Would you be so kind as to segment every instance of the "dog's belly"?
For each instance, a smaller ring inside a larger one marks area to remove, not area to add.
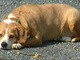
[[[69,31],[67,31],[63,33],[62,34],[60,30],[56,30],[54,31],[53,29],[51,32],[50,30],[48,34],[48,32],[45,34],[44,35],[42,38],[43,41],[50,41],[55,39],[59,37],[65,36],[66,37],[72,37],[74,35]]]
[[[44,32],[42,38],[43,41],[47,41],[52,40],[60,35],[61,31],[59,27],[55,26],[54,27],[54,23],[53,26],[49,26],[48,28],[44,29]]]
[[[71,32],[67,24],[67,27],[65,26],[62,32],[62,28],[61,30],[60,25],[59,26],[56,24],[52,24],[52,25],[48,27],[46,26],[45,25],[46,28],[43,27],[44,29],[42,33],[43,33],[42,38],[43,41],[49,41],[54,39],[58,37],[64,36],[68,37],[72,37],[73,34]]]

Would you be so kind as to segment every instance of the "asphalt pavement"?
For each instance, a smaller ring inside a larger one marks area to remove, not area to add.
[[[42,43],[44,44],[40,47],[26,47],[20,50],[1,50],[0,48],[0,60],[80,60],[80,42],[75,43],[69,42],[58,42],[50,41],[52,42],[48,42]],[[0,0],[0,20],[1,22],[4,17],[5,16],[14,9],[21,5],[28,3],[38,4],[51,3],[63,3],[71,5],[78,9],[80,9],[80,0]]]

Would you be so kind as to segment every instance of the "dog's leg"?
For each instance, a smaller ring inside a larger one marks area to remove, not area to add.
[[[42,45],[42,41],[40,39],[32,38],[27,41],[27,46],[41,46]]]
[[[42,40],[37,34],[36,36],[27,40],[27,46],[41,46],[42,44]]]
[[[76,38],[72,38],[71,42],[80,42],[80,38],[78,37],[74,37]]]

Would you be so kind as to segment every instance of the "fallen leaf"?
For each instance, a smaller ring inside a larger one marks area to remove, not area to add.
[[[39,54],[37,53],[32,57],[36,58],[39,57]]]

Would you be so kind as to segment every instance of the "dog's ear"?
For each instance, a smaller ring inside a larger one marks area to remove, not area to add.
[[[22,17],[20,17],[21,25],[28,30],[30,26],[28,22],[27,23],[26,18]]]
[[[28,31],[25,29],[18,29],[18,39],[19,37],[18,43],[21,44],[23,45],[21,46],[25,46],[27,41],[27,38],[30,38],[26,35],[28,35]]]

